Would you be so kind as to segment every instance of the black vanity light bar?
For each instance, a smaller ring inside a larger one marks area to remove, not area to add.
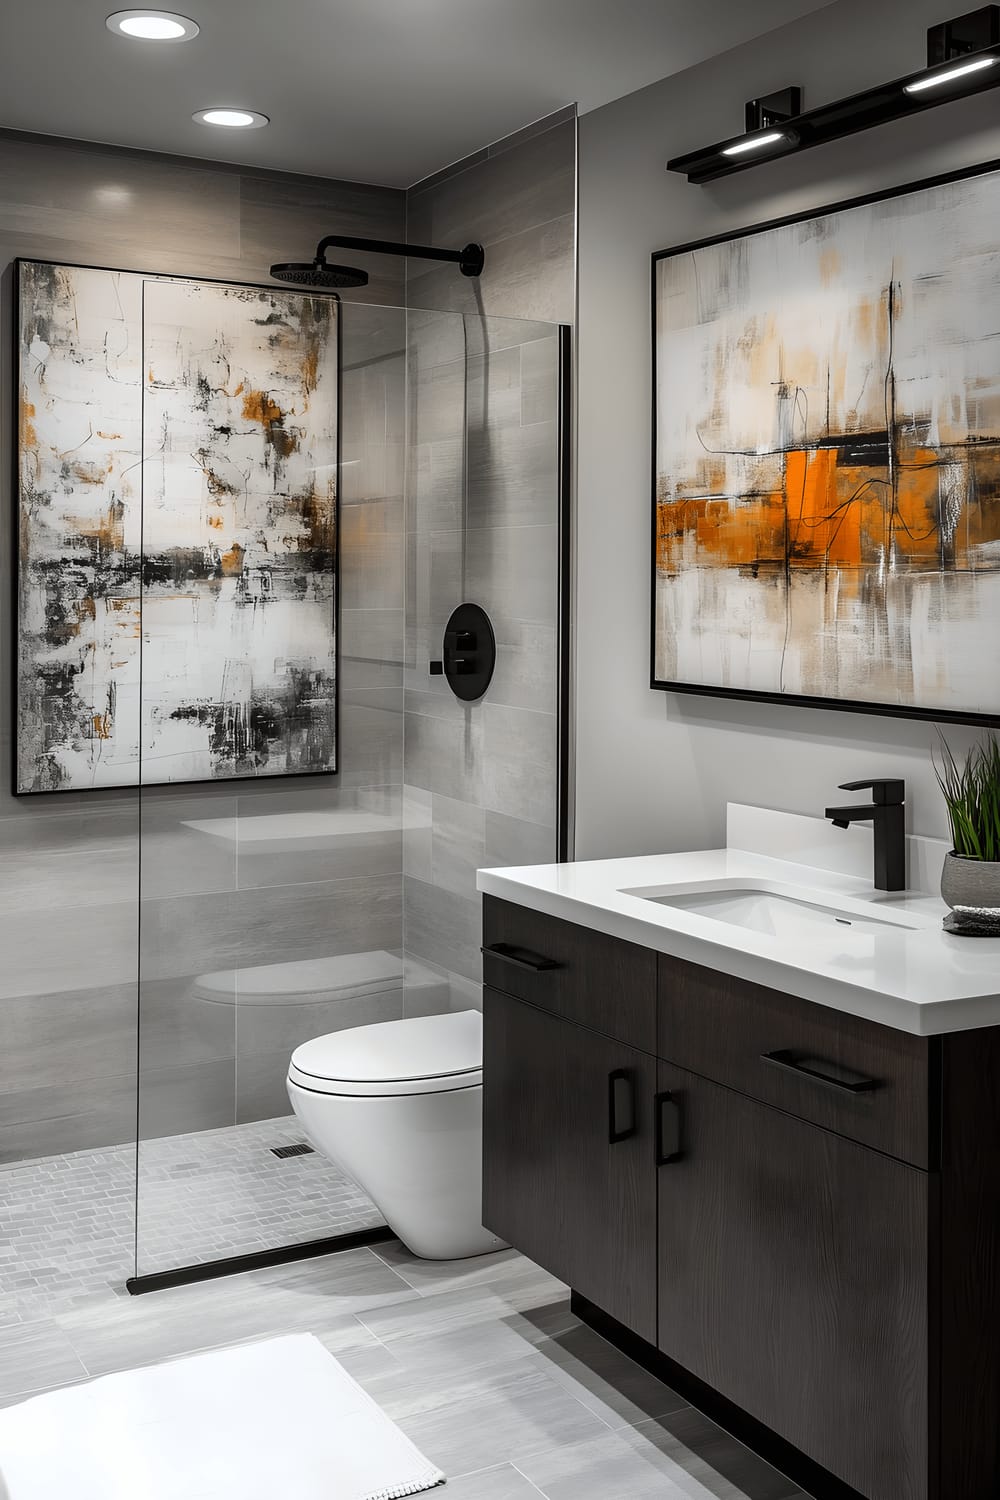
[[[910,116],[958,98],[964,98],[1000,85],[1000,44],[958,57],[880,86],[670,160],[666,170],[686,175],[690,183],[701,184],[740,171],[766,160],[772,160],[900,118]]]

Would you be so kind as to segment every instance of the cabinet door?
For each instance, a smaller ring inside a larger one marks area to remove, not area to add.
[[[651,1343],[656,1338],[656,1185],[651,1125],[657,1066],[651,1057],[489,988],[484,999],[484,1224]]]
[[[924,1500],[928,1493],[927,1175],[915,1169],[673,1066],[660,1064],[657,1109],[660,1155],[672,1157],[658,1170],[659,1346],[667,1354],[871,1500]]]

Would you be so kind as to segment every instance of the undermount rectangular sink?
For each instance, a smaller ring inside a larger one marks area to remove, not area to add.
[[[627,893],[658,904],[778,938],[800,939],[835,930],[844,937],[852,930],[859,934],[874,934],[913,929],[922,925],[898,916],[871,916],[854,908],[841,908],[802,899],[768,889],[743,886],[736,888],[713,888],[670,892],[633,890]]]

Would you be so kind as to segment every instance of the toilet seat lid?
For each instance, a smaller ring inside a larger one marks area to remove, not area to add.
[[[299,1046],[292,1055],[289,1078],[302,1087],[323,1093],[382,1096],[444,1091],[475,1086],[482,1082],[482,1017],[479,1011],[469,1010],[360,1026],[313,1039]]]

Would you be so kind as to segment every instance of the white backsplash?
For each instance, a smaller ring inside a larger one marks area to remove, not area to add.
[[[727,803],[727,847],[789,861],[832,872],[870,880],[873,864],[873,829],[871,824],[852,824],[846,830],[836,829],[829,820],[737,803]],[[942,864],[950,846],[946,841],[908,834],[907,839],[907,889],[934,895],[939,893]]]

